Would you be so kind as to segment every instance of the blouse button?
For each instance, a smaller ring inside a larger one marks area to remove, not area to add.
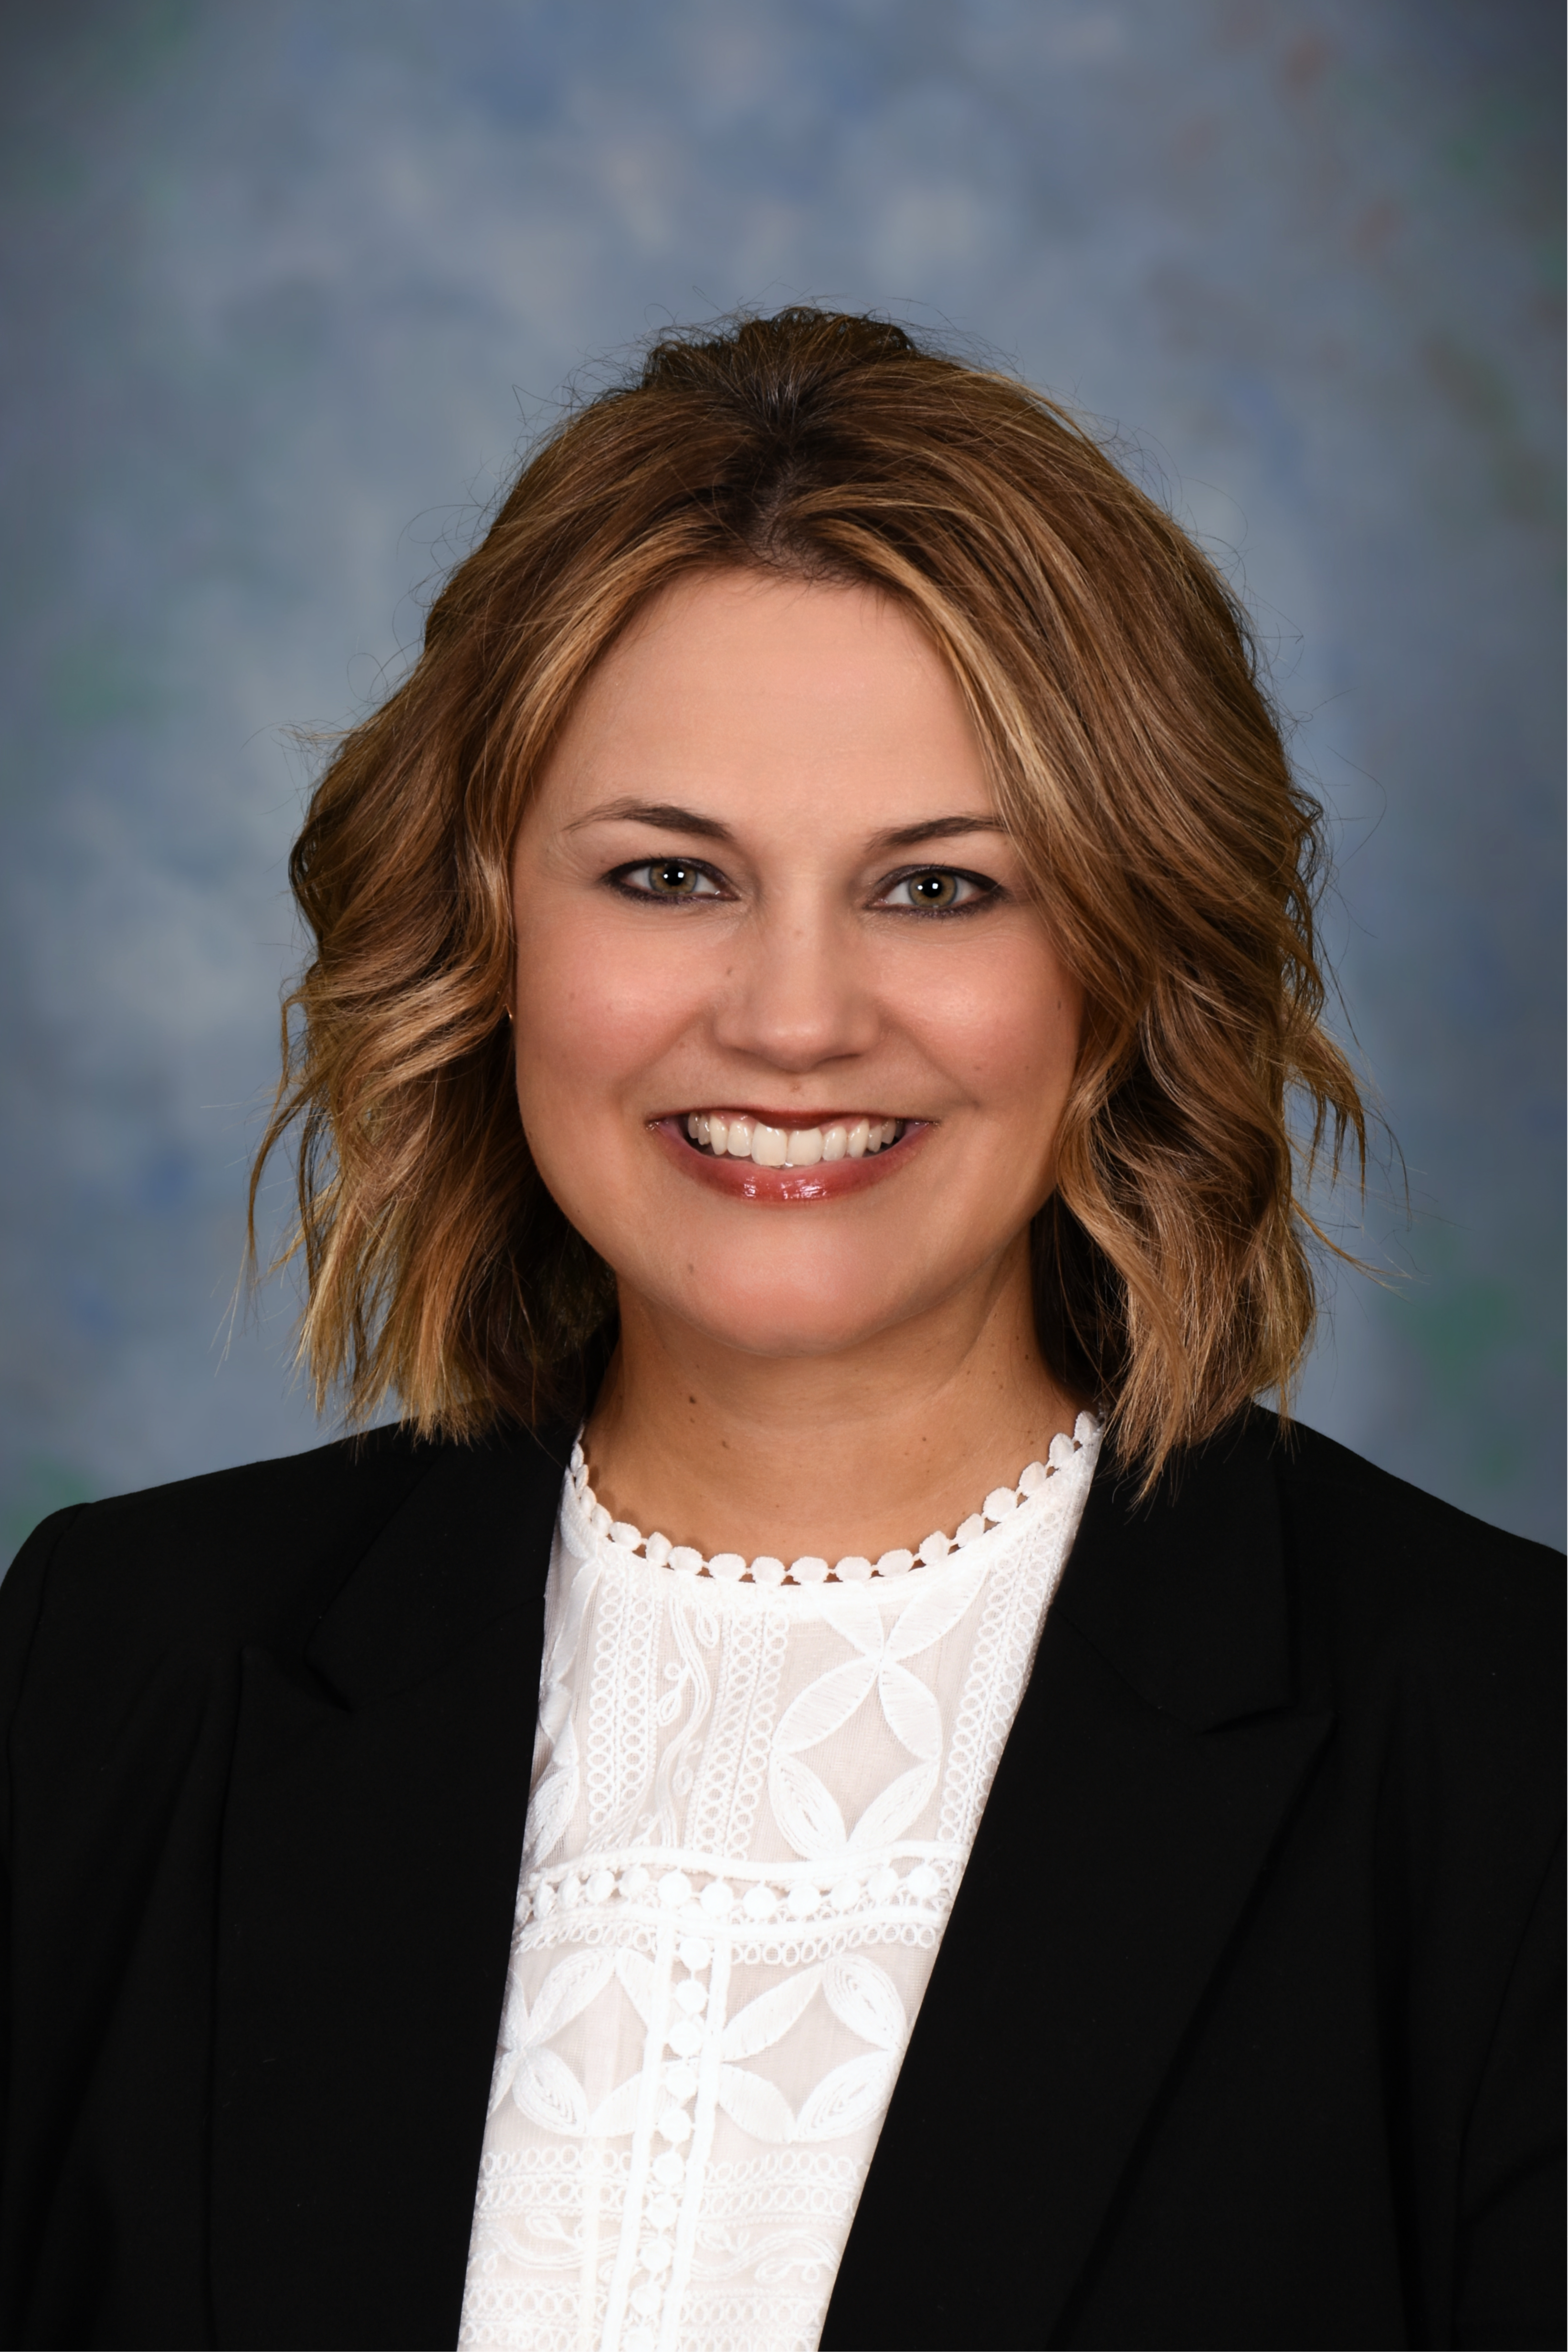
[[[666,1874],[659,1882],[659,1898],[662,1905],[672,1909],[685,1906],[692,1899],[692,1888],[689,1879],[679,1871]]]

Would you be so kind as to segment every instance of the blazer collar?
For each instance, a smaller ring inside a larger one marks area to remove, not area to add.
[[[218,2341],[227,2345],[425,2347],[455,2341],[490,2072],[507,1964],[537,1715],[546,1578],[566,1442],[511,1435],[472,1448],[433,1448],[418,1483],[351,1571],[303,1651],[248,1649],[222,1849],[212,2167],[212,2274]]]
[[[1289,1602],[1272,1447],[1281,1441],[1273,1418],[1253,1412],[1237,1421],[1205,1447],[1176,1460],[1147,1500],[1139,1501],[1134,1479],[1109,1454],[1103,1457],[1052,1613],[1069,1620],[1149,1706],[1201,1732],[1285,1706],[1292,1694]]]
[[[407,1689],[441,1669],[456,1652],[542,1585],[571,1437],[564,1431],[521,1432],[507,1429],[473,1444],[430,1447],[426,1473],[326,1611],[305,1652],[305,1662],[345,1705],[356,1708]]]
[[[1331,1720],[1294,1689],[1287,1571],[1268,1416],[1252,1415],[1182,1465],[1143,1506],[1103,1459],[984,1815],[901,2071],[835,2286],[823,2347],[1022,2346],[1070,2339],[1072,2304],[1143,2129]]]

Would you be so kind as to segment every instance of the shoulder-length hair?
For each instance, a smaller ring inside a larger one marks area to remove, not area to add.
[[[527,1150],[514,1093],[514,1035],[505,1015],[513,952],[509,853],[532,783],[589,671],[652,595],[697,567],[733,566],[874,585],[915,614],[951,666],[1051,939],[1086,992],[1084,1037],[1058,1142],[1058,1183],[1031,1235],[1040,1345],[1059,1381],[1109,1413],[1120,1452],[1151,1475],[1173,1447],[1205,1438],[1260,1391],[1286,1401],[1314,1319],[1306,1190],[1315,1160],[1364,1149],[1364,1110],[1346,1059],[1321,1024],[1325,986],[1313,939],[1321,812],[1292,777],[1243,612],[1211,562],[1067,412],[1005,374],[961,362],[873,320],[798,308],[655,341],[635,377],[572,413],[528,458],[484,539],[445,583],[408,679],[341,743],[315,790],[289,875],[316,951],[283,1006],[284,1075],[250,1187],[274,1147],[298,1124],[298,1233],[309,1287],[300,1344],[320,1402],[340,1388],[356,1422],[394,1399],[422,1434],[469,1438],[500,1417],[532,1423],[580,1409],[591,1344],[614,1328],[614,1280],[549,1196]]]

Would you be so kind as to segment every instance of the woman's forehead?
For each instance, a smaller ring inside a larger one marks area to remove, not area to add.
[[[952,812],[982,820],[992,809],[983,753],[949,670],[924,631],[896,602],[867,587],[721,572],[678,582],[661,595],[594,669],[559,740],[545,782],[559,817],[570,824],[599,807],[660,803],[755,821],[786,807],[823,820],[841,815],[869,830],[900,829]]]

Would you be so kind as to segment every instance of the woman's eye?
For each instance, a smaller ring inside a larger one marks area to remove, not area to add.
[[[614,878],[623,887],[637,895],[678,900],[718,894],[716,883],[705,868],[684,859],[668,858],[639,864],[621,869]]]
[[[912,910],[934,913],[954,912],[991,894],[994,887],[975,877],[945,868],[929,868],[904,875],[886,888],[879,903]]]

